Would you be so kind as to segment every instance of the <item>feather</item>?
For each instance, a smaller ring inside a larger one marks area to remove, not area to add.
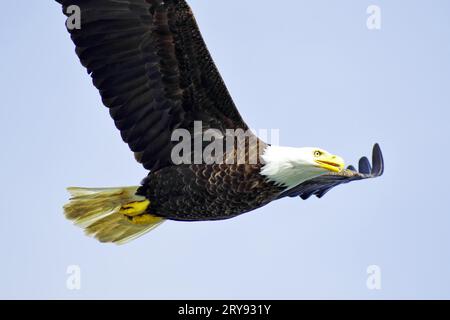
[[[192,119],[202,119],[205,128],[215,128],[225,133],[226,129],[248,129],[233,101],[208,51],[191,10],[185,0],[98,0],[94,1],[78,0],[57,0],[63,7],[63,11],[68,17],[67,6],[78,5],[81,10],[81,29],[69,30],[72,39],[76,46],[76,52],[82,63],[89,71],[105,105],[110,108],[110,113],[123,139],[146,169],[155,170],[172,164],[170,156],[174,143],[170,139],[173,130],[180,128],[192,130]]]

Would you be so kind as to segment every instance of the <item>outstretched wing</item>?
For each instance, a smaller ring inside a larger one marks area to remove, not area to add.
[[[174,143],[170,141],[172,133],[176,128],[183,128],[192,132],[195,121],[202,121],[204,130],[211,128],[223,131],[227,129],[249,129],[240,115],[207,49],[190,8],[184,0],[55,0],[63,5],[63,13],[70,17],[73,11],[67,12],[69,6],[78,6],[81,10],[81,29],[69,30],[72,39],[76,46],[76,53],[93,78],[93,82],[100,92],[104,105],[108,108],[123,139],[146,169],[154,170],[171,164],[170,155]]]
[[[373,148],[372,161],[372,166],[367,157],[362,157],[359,162],[359,170],[356,170],[354,166],[350,166],[346,169],[338,173],[332,173],[321,176],[303,183],[296,187],[287,191],[280,195],[280,198],[287,197],[295,197],[299,196],[305,200],[309,198],[313,195],[315,195],[319,198],[323,197],[326,193],[336,186],[354,181],[379,177],[384,173],[384,162],[381,150],[378,144],[375,144]]]

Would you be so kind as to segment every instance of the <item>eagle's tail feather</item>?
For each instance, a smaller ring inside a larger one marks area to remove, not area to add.
[[[84,228],[87,235],[93,236],[102,242],[112,242],[118,244],[123,244],[133,240],[159,226],[165,219],[146,213],[149,202],[143,197],[136,194],[138,187],[125,187],[123,188],[67,188],[71,195],[70,202],[64,206],[65,216],[70,220],[74,221],[75,225]]]

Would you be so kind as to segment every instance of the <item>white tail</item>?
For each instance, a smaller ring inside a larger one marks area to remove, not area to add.
[[[84,228],[87,235],[95,237],[101,242],[112,242],[118,244],[124,244],[137,238],[157,227],[165,220],[156,216],[148,223],[137,224],[130,221],[127,217],[120,213],[120,209],[126,204],[146,200],[144,197],[136,195],[138,187],[125,187],[123,188],[67,188],[72,196],[69,203],[64,206],[65,216],[70,220],[74,221],[75,225]]]

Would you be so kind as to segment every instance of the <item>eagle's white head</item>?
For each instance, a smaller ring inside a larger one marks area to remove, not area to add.
[[[271,181],[278,185],[283,186],[288,190],[304,182],[319,176],[332,172],[339,172],[344,169],[345,165],[344,161],[340,156],[333,155],[322,149],[306,147],[304,148],[295,148],[275,146],[268,146],[264,152],[262,158],[264,165],[261,170],[261,174],[265,176]]]

